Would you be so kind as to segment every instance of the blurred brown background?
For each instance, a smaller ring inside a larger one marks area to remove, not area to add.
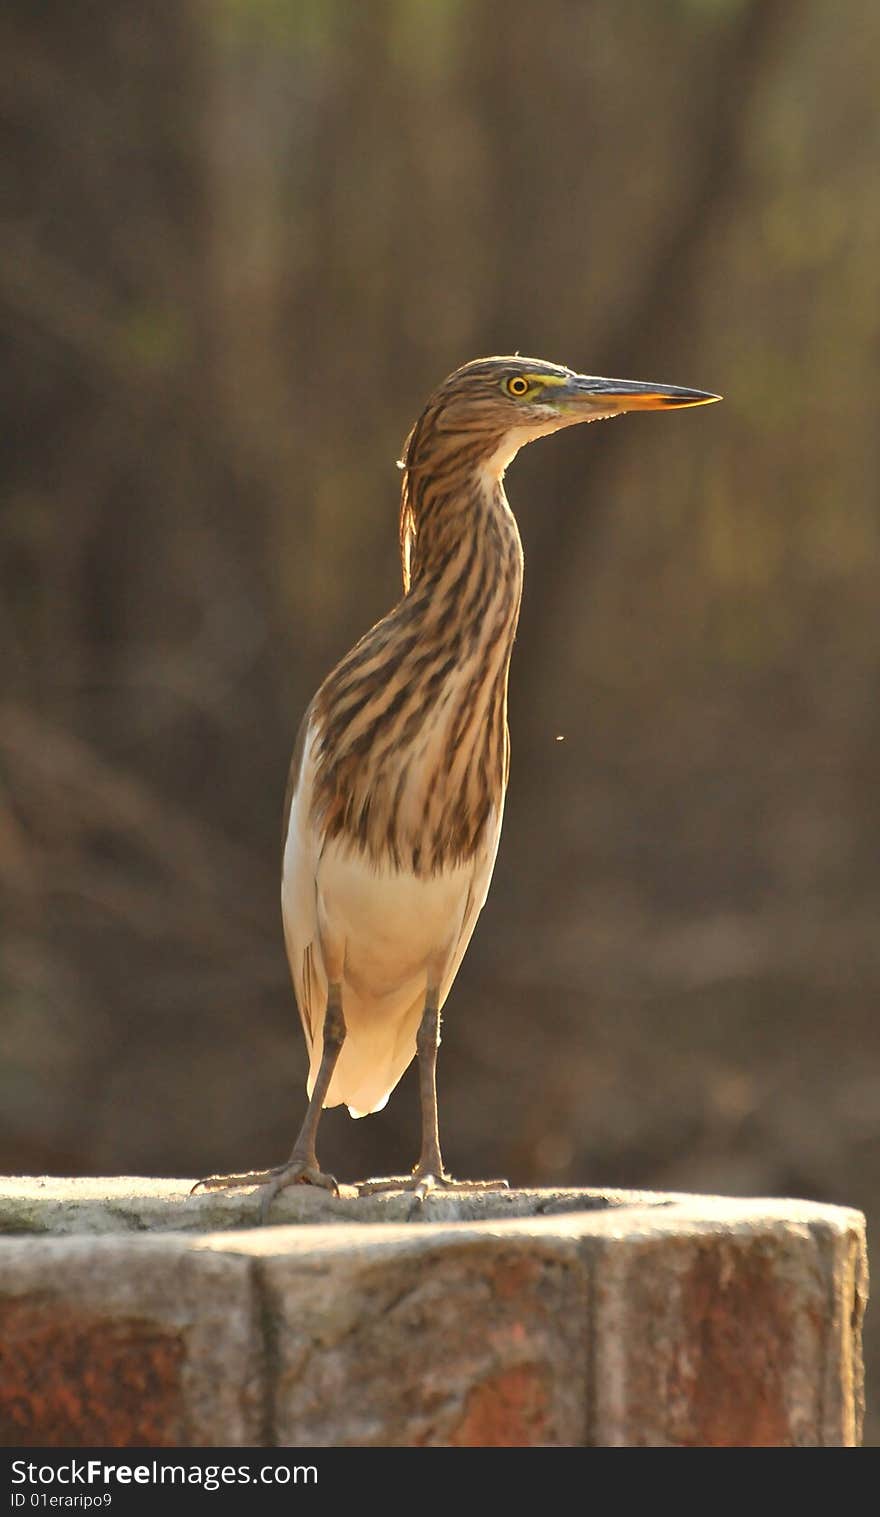
[[[96,0],[78,5],[8,0],[0,28],[4,109],[0,310],[4,490],[0,534],[0,1169],[194,1174],[281,1160],[303,1113],[304,1051],[284,960],[278,909],[279,818],[287,761],[301,711],[323,673],[398,596],[395,456],[433,384],[469,357],[517,349],[586,370],[720,390],[723,406],[575,430],[527,451],[507,479],[527,549],[526,594],[512,677],[513,770],[504,837],[491,898],[449,1005],[441,1063],[441,1109],[449,1167],[529,1183],[609,1184],[809,1196],[880,1211],[880,821],[878,397],[880,370],[880,8],[871,0],[399,0]],[[324,1119],[322,1161],[343,1178],[408,1166],[417,1154],[417,1094],[411,1073],[383,1114],[353,1125],[342,1111]]]

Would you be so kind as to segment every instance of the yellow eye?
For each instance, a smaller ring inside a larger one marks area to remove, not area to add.
[[[528,380],[522,376],[515,376],[508,379],[505,387],[508,393],[515,397],[520,398],[526,394],[530,388]]]

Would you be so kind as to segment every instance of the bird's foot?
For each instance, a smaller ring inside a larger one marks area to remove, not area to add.
[[[418,1164],[410,1176],[369,1179],[359,1183],[356,1187],[359,1197],[390,1191],[411,1191],[417,1201],[424,1201],[434,1190],[448,1193],[469,1194],[505,1190],[509,1188],[507,1179],[473,1180],[461,1180],[453,1178],[438,1166],[434,1169]]]
[[[281,1191],[294,1184],[307,1184],[328,1190],[335,1195],[339,1195],[339,1187],[335,1177],[321,1171],[314,1155],[298,1156],[294,1154],[286,1163],[268,1170],[207,1177],[196,1182],[192,1189],[191,1195],[202,1189],[209,1191],[224,1189],[263,1188],[260,1204],[260,1220],[265,1223],[273,1200]]]
[[[437,1173],[430,1170],[424,1170],[418,1165],[406,1189],[412,1189],[416,1202],[423,1202],[435,1191],[458,1194],[476,1194],[509,1189],[508,1181],[504,1178],[484,1180],[459,1180],[441,1171]]]

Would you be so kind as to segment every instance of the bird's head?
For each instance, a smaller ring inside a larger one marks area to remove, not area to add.
[[[638,410],[660,410],[707,404],[721,399],[717,394],[650,382],[620,380],[580,374],[547,361],[515,356],[476,359],[455,371],[438,387],[408,438],[402,461],[404,468],[430,467],[429,456],[464,454],[500,475],[523,445],[562,428]]]

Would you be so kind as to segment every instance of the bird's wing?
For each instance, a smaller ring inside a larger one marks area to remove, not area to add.
[[[326,999],[326,985],[319,953],[315,952],[317,933],[316,877],[320,843],[310,818],[312,789],[314,778],[314,725],[310,707],[302,719],[295,743],[288,779],[283,816],[281,901],[285,941],[297,1004],[310,1054],[316,1037],[321,1037]]]

